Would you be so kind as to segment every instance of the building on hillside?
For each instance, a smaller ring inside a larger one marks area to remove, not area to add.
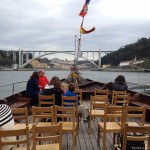
[[[128,61],[124,61],[120,62],[119,67],[122,67],[127,66],[140,64],[144,62],[143,60],[137,60],[136,57],[132,60]]]
[[[33,68],[48,68],[47,64],[45,63],[41,63],[37,60],[33,60],[29,63],[31,64]]]
[[[121,63],[120,61],[119,67],[129,66],[131,62],[132,61],[122,61]]]
[[[103,66],[102,64],[102,69],[106,69],[110,68],[110,64],[106,64],[108,65],[105,64]]]

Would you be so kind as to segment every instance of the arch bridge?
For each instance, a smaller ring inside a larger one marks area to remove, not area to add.
[[[33,60],[40,58],[47,55],[57,54],[64,53],[72,55],[75,55],[75,51],[53,51],[37,50],[27,50],[19,49],[18,51],[16,50],[10,50],[13,51],[13,61],[16,62],[16,53],[19,52],[19,68],[23,68]],[[101,68],[101,55],[103,52],[106,56],[109,53],[113,52],[111,51],[107,51],[97,50],[85,51],[86,50],[82,51],[82,56],[79,57],[82,58],[88,61],[99,69]],[[94,63],[95,57],[94,59],[95,55],[95,53],[98,57],[98,65]],[[23,57],[25,53],[26,57],[26,60],[24,64],[23,60]],[[29,54],[32,54],[32,59],[29,59]],[[89,59],[89,56],[93,58],[91,59]],[[7,52],[9,52],[8,50]]]

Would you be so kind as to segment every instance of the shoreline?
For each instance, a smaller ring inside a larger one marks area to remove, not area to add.
[[[81,69],[78,70],[81,71],[97,71],[95,72],[99,71],[114,72],[150,72],[150,70],[149,69],[141,70],[126,69],[90,69],[92,70],[88,69],[90,70],[86,69],[79,70]],[[30,68],[24,69],[20,69],[16,70],[9,68],[8,69],[4,69],[0,70],[1,71],[39,71],[37,70],[42,69],[46,71],[70,71],[70,69],[52,69],[42,68],[28,69]]]

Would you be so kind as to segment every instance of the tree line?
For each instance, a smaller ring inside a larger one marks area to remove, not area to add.
[[[102,58],[102,64],[110,64],[112,66],[118,66],[121,61],[129,61],[134,59],[135,56],[138,60],[141,59],[145,60],[145,61],[148,67],[150,62],[149,63],[150,57],[150,38],[142,38],[140,39],[136,42],[131,44],[129,44],[118,49],[118,50],[111,53],[107,55]]]

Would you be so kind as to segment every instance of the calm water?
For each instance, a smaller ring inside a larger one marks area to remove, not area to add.
[[[127,82],[131,81],[134,82],[138,82],[148,84],[150,84],[150,73],[128,72],[114,72],[96,71],[80,71],[85,78],[90,78],[90,79],[102,82],[107,82],[114,81],[115,77],[121,74],[125,76]],[[24,80],[28,80],[30,77],[32,73],[32,71],[0,71],[0,85],[10,83]],[[46,75],[50,80],[53,76],[57,76],[60,78],[64,78],[68,76],[69,72],[70,71],[46,71]],[[5,87],[0,87],[0,98],[4,98],[5,97],[12,94],[12,86],[10,85]],[[17,85],[15,85],[15,92],[18,92],[25,89],[26,85],[25,83],[21,83]]]

